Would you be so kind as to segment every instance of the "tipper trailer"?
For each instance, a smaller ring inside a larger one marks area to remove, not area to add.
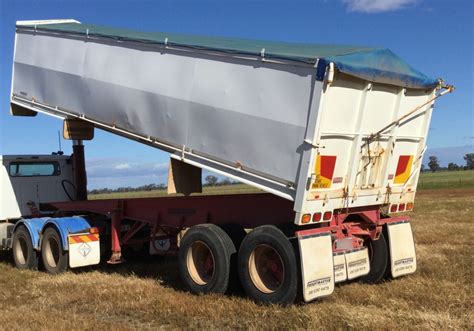
[[[19,116],[32,116],[41,113],[64,119],[64,137],[73,140],[73,157],[67,159],[73,169],[57,184],[53,184],[54,177],[63,175],[68,167],[60,167],[49,177],[59,199],[16,199],[18,207],[0,227],[1,248],[12,249],[16,266],[23,268],[36,268],[40,262],[48,272],[55,273],[71,268],[99,263],[105,252],[110,251],[109,263],[123,263],[122,248],[146,245],[151,254],[178,253],[178,264],[183,282],[194,293],[224,293],[237,278],[248,296],[259,302],[289,304],[300,294],[306,302],[331,294],[336,283],[359,278],[370,283],[413,273],[416,269],[416,255],[409,217],[402,212],[412,211],[434,100],[454,88],[418,72],[387,49],[350,46],[317,45],[178,35],[167,33],[144,33],[85,24],[72,20],[17,22],[11,96],[11,114]],[[87,200],[83,140],[92,140],[95,127],[171,153],[168,191],[185,195],[143,199]],[[201,169],[207,169],[258,188],[267,193],[213,196],[190,195],[201,190]],[[13,181],[12,166],[6,162],[1,181]],[[33,184],[35,175],[25,177]]]

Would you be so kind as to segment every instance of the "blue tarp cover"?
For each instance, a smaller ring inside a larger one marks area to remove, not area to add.
[[[339,71],[373,82],[383,83],[411,88],[417,88],[422,89],[433,88],[438,84],[437,80],[428,77],[413,68],[388,49],[356,46],[311,44],[263,41],[232,38],[197,36],[158,32],[138,32],[95,25],[74,23],[61,23],[63,24],[27,25],[17,26],[17,29],[58,32],[77,35],[86,35],[125,41],[130,41],[154,44],[161,44],[205,50],[209,50],[233,54],[261,56],[263,48],[265,58],[297,61],[313,65],[317,64],[317,79],[322,80],[327,66],[330,62],[334,63]]]

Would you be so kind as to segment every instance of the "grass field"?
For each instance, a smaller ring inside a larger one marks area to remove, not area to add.
[[[129,198],[145,198],[165,196],[167,195],[166,189],[158,189],[160,190],[144,191],[129,192],[119,193],[107,193],[101,194],[89,195],[88,198],[92,200],[99,199],[106,199]],[[262,191],[247,185],[243,184],[235,184],[233,185],[221,186],[207,187],[203,187],[203,194],[209,195],[226,194],[243,194],[247,193],[264,192]]]
[[[462,170],[458,171],[441,171],[433,173],[431,172],[423,172],[420,176],[418,184],[418,189],[428,189],[451,188],[464,188],[462,187],[474,188],[474,170],[467,170],[465,171]]]
[[[176,261],[173,256],[161,261],[136,262],[113,266],[103,266],[85,271],[69,272],[55,277],[39,272],[16,270],[7,258],[0,261],[0,304],[2,308],[0,323],[2,329],[68,329],[101,328],[123,330],[134,329],[183,328],[223,329],[234,328],[277,329],[441,329],[474,329],[473,282],[474,278],[473,271],[474,260],[472,252],[474,225],[474,188],[455,189],[422,190],[418,193],[412,218],[418,257],[418,272],[413,275],[376,285],[368,285],[355,282],[339,285],[332,296],[307,304],[299,304],[284,308],[279,306],[260,306],[248,300],[240,294],[195,296],[185,292],[179,280]]]

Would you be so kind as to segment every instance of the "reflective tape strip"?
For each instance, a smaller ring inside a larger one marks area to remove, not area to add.
[[[316,159],[315,170],[316,177],[315,181],[312,186],[313,189],[318,188],[330,188],[332,183],[333,176],[337,157],[335,156],[322,155],[318,154]]]
[[[413,162],[413,155],[400,155],[398,162],[396,171],[395,175],[394,184],[403,184],[408,180],[411,173],[411,170]]]
[[[99,241],[99,234],[80,234],[78,235],[70,235],[68,236],[69,244],[75,244],[79,243],[90,242]]]

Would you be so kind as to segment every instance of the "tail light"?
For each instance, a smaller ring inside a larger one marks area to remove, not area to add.
[[[411,202],[409,203],[407,203],[406,206],[406,211],[410,211],[414,209],[413,208],[414,204]]]
[[[396,204],[392,204],[390,208],[390,212],[393,213],[397,212],[398,209],[398,205]]]
[[[400,205],[399,203],[398,210],[400,212],[406,211],[405,210],[405,203],[401,203]]]
[[[95,234],[99,233],[99,229],[96,227],[93,227],[89,228],[89,233],[91,234]]]
[[[317,222],[321,221],[322,215],[319,211],[318,213],[313,214],[313,222]]]
[[[326,211],[323,216],[323,220],[325,221],[329,221],[330,220],[332,216],[332,212],[330,211]]]
[[[301,222],[302,224],[306,224],[310,222],[311,218],[311,214],[304,214],[302,217]]]

